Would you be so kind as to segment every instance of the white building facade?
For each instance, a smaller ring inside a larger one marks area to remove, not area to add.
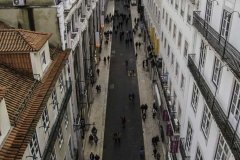
[[[240,2],[233,0],[168,0],[164,1],[150,0],[145,2],[144,7],[145,20],[149,28],[153,27],[156,35],[160,39],[160,53],[156,53],[162,60],[161,75],[162,81],[166,79],[167,83],[161,88],[165,94],[167,115],[174,121],[163,119],[167,125],[171,123],[173,133],[169,138],[168,151],[172,153],[172,159],[214,159],[218,160],[227,159],[240,159],[240,145],[239,137],[240,137],[238,96],[239,92],[238,88],[239,80],[239,49],[238,28],[240,21]],[[179,139],[178,145],[179,149],[176,151],[171,139]],[[175,123],[178,119],[180,127],[179,133],[174,129]],[[166,134],[168,129],[166,128]]]

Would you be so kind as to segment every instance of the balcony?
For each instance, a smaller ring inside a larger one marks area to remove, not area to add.
[[[228,118],[223,111],[222,108],[218,102],[215,98],[214,94],[212,93],[205,80],[202,76],[194,62],[194,55],[189,55],[188,60],[188,67],[193,76],[195,81],[196,81],[197,85],[201,92],[201,93],[205,100],[218,126],[221,131],[221,132],[229,146],[235,158],[238,159],[240,156],[240,140],[229,121],[228,122]]]
[[[161,80],[160,83],[158,81],[157,83],[161,85],[162,91],[163,89],[163,95],[165,100],[165,104],[167,105],[164,105],[166,110],[167,110],[167,114],[170,120],[173,133],[174,135],[175,133],[175,135],[180,133],[180,125],[176,115],[176,110],[175,112],[174,104],[171,99],[170,92],[169,94],[167,83],[163,76],[161,76]],[[158,71],[159,77],[160,75],[160,71]]]
[[[190,157],[186,151],[185,147],[185,143],[184,138],[180,138],[180,143],[179,148],[182,159],[183,160],[190,160]]]
[[[42,155],[42,159],[50,159],[51,154],[53,149],[58,135],[58,131],[61,126],[62,121],[67,108],[68,103],[71,96],[72,90],[72,86],[70,81],[66,82],[66,89],[64,97],[63,97],[61,105],[60,104],[58,115],[55,121],[55,122],[52,127],[51,130],[47,144],[46,143],[45,149]]]
[[[193,15],[193,26],[201,33],[203,37],[205,37],[208,42],[216,51],[228,65],[231,69],[235,75],[239,80],[240,76],[240,52],[234,47],[216,31],[204,20],[198,15],[198,12],[194,12]]]

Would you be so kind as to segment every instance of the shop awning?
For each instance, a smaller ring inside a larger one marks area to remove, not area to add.
[[[95,36],[96,48],[99,48],[100,46],[100,41],[99,32],[95,32]]]

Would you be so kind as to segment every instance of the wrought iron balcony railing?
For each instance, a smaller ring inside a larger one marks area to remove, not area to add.
[[[50,159],[51,154],[53,149],[58,135],[58,131],[61,126],[62,121],[66,110],[67,108],[68,103],[71,96],[72,90],[72,85],[70,81],[67,81],[66,84],[66,89],[65,94],[59,109],[59,112],[54,124],[53,124],[49,137],[49,139],[45,147],[45,149],[42,156],[42,159]]]
[[[181,156],[183,160],[189,160],[190,158],[190,157],[186,151],[185,147],[185,143],[184,138],[180,138],[180,143],[179,148]]]
[[[228,65],[236,76],[239,78],[240,78],[240,52],[233,46],[223,37],[215,30],[204,20],[199,16],[198,12],[196,10],[193,14],[193,26],[205,37],[208,42],[216,51]]]
[[[228,119],[226,115],[223,111],[222,108],[218,102],[215,98],[214,94],[211,91],[205,80],[202,76],[194,62],[193,57],[193,55],[189,55],[188,60],[188,67],[193,76],[195,81],[196,81],[197,85],[201,92],[201,93],[205,100],[217,124],[220,129],[234,156],[237,160],[240,156],[240,140],[238,136],[234,130]]]

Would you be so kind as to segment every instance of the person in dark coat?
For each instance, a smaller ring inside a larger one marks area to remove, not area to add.
[[[94,155],[91,151],[90,156],[90,160],[94,160]]]

